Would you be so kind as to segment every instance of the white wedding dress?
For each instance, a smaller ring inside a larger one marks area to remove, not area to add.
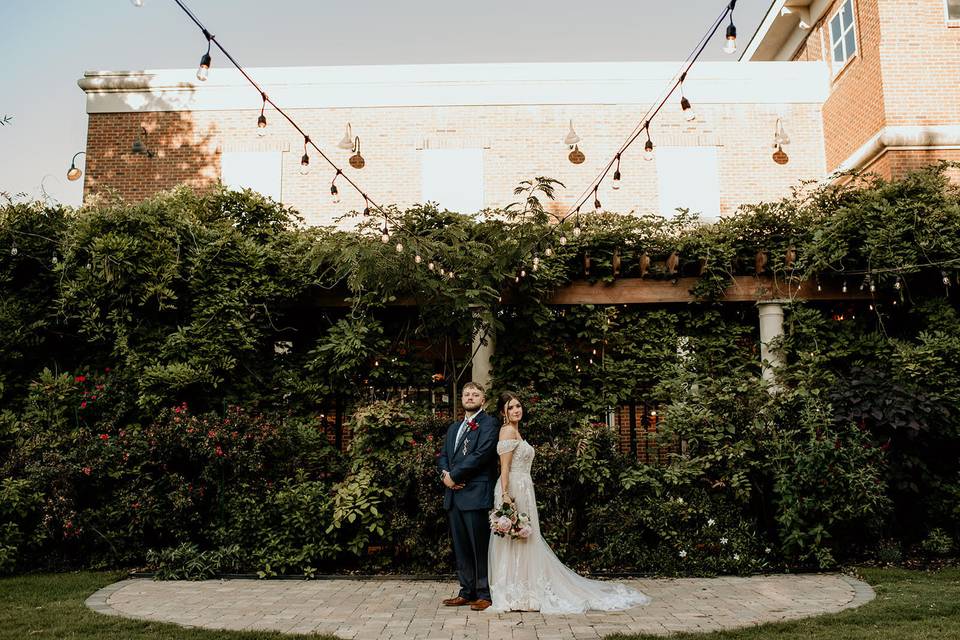
[[[488,567],[492,601],[490,611],[524,610],[545,613],[578,613],[590,610],[619,610],[649,603],[649,597],[636,590],[617,583],[593,580],[578,575],[559,560],[541,535],[533,483],[530,473],[535,453],[534,448],[524,440],[500,440],[497,446],[498,455],[514,450],[509,476],[509,490],[518,511],[529,515],[533,531],[529,538],[517,540],[491,535],[488,559]],[[502,504],[502,488],[499,479],[496,483],[494,505]]]

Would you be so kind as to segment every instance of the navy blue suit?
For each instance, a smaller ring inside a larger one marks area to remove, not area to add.
[[[448,512],[461,589],[459,595],[470,600],[481,599],[490,600],[487,560],[490,533],[488,513],[493,506],[494,487],[498,479],[498,456],[496,450],[500,425],[494,417],[481,410],[474,419],[479,427],[475,430],[467,429],[459,442],[455,442],[463,420],[456,421],[449,425],[438,461],[439,470],[448,470],[455,484],[464,484],[463,488],[456,491],[446,488],[444,498],[444,507]]]

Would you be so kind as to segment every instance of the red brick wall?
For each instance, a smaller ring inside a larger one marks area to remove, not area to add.
[[[833,170],[885,126],[952,124],[960,124],[960,28],[947,27],[943,0],[856,0],[854,4],[858,51],[854,58],[832,78],[830,95],[823,107],[826,165],[829,172]],[[951,151],[922,151],[898,150],[893,156],[878,159],[868,168],[888,177],[901,175],[901,171],[956,155]],[[823,60],[831,65],[829,21],[842,4],[841,0],[835,0],[793,57],[794,60]]]
[[[880,52],[883,67],[885,112],[887,124],[895,125],[960,124],[960,28],[949,28],[946,23],[944,0],[886,0],[880,4],[880,16],[883,26],[883,35]]]

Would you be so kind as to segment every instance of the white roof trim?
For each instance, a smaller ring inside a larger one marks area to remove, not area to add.
[[[681,64],[662,62],[627,62],[619,63],[542,63],[312,67],[248,69],[249,73],[282,108],[328,108],[426,106],[582,104],[636,104],[646,106],[658,100]],[[259,109],[262,99],[235,69],[212,69],[207,83],[197,82],[194,69],[139,71],[88,71],[77,83],[87,94],[87,113]],[[695,104],[754,104],[823,103],[829,92],[829,75],[825,64],[818,62],[701,62],[694,66],[684,85],[685,94]]]

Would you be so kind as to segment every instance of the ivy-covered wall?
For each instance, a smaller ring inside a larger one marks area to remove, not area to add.
[[[551,228],[541,206],[556,185],[543,177],[518,186],[519,206],[478,219],[425,207],[394,213],[404,226],[381,243],[380,220],[366,220],[356,233],[303,227],[294,212],[249,193],[175,191],[137,205],[109,201],[79,210],[9,201],[0,214],[0,571],[41,567],[147,565],[168,576],[202,576],[218,571],[307,574],[351,568],[447,572],[452,562],[434,466],[446,418],[435,415],[468,375],[474,304],[489,309],[497,336],[492,397],[503,388],[520,391],[526,406],[525,436],[537,446],[535,478],[546,536],[562,558],[582,569],[688,574],[755,571],[791,566],[828,566],[862,554],[949,553],[960,539],[960,433],[960,322],[956,295],[960,265],[960,195],[941,165],[890,183],[862,178],[844,186],[806,187],[784,201],[747,206],[735,216],[704,226],[687,213],[670,220],[609,214],[582,216],[583,233],[574,237],[571,221]],[[788,302],[778,394],[760,381],[756,307],[719,298],[731,276],[752,274],[760,251],[773,276],[792,283],[808,279],[876,289],[872,301]],[[619,277],[646,277],[669,278],[664,261],[677,254],[681,273],[700,273],[691,304],[550,306],[549,294],[574,279],[613,280],[614,254],[621,260]],[[640,434],[669,452],[654,465],[625,455],[605,421],[609,409],[634,401],[658,407],[657,430]],[[342,450],[336,446],[337,420],[350,423]]]

